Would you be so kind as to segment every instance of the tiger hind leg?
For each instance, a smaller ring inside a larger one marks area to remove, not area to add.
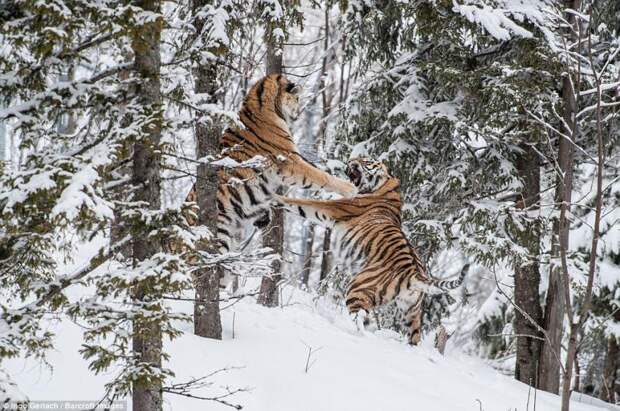
[[[371,318],[372,310],[375,306],[374,299],[368,292],[364,292],[364,290],[360,290],[350,289],[346,297],[346,305],[350,315],[357,327],[358,331],[362,331],[371,325]]]
[[[411,345],[418,345],[421,339],[422,325],[422,307],[424,299],[424,294],[419,292],[409,293],[407,295],[398,297],[397,302],[398,306],[402,309],[404,313],[405,325],[407,329],[407,333],[408,343]]]
[[[218,203],[218,226],[217,231],[218,253],[223,254],[231,252],[243,252],[255,236],[257,229],[262,229],[270,223],[271,219],[270,209],[261,207],[246,207],[241,210],[238,205],[235,210],[235,205],[223,199]],[[228,270],[224,269],[220,278],[220,288],[230,289],[235,279],[234,275]],[[246,228],[253,226],[256,227],[248,234]]]
[[[226,254],[234,251],[234,242],[243,235],[243,224],[224,208],[219,208],[218,216],[216,242],[217,240],[217,251],[221,254]],[[229,270],[225,269],[220,270],[220,289],[231,290],[235,279],[234,275]]]

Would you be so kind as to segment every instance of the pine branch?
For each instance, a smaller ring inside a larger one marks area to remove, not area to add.
[[[130,237],[126,237],[111,247],[103,247],[99,250],[98,254],[90,260],[88,264],[70,275],[65,276],[59,279],[57,283],[51,285],[47,293],[37,300],[33,305],[37,307],[41,307],[65,289],[85,277],[111,258],[125,246],[129,243]],[[104,250],[108,248],[107,251]]]

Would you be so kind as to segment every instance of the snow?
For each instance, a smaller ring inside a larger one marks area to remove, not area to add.
[[[240,163],[233,159],[227,156],[217,160],[211,161],[211,165],[227,168],[237,168],[244,167],[258,169],[264,168],[266,160],[263,156],[257,155],[250,159]]]
[[[70,182],[61,194],[51,213],[52,217],[62,214],[65,214],[69,220],[75,219],[83,207],[93,210],[96,215],[99,219],[111,219],[114,217],[113,210],[113,205],[109,202],[96,196],[92,187],[99,179],[99,175],[93,167],[87,165],[83,168],[70,176]]]
[[[187,334],[165,345],[171,356],[166,366],[176,371],[175,382],[182,382],[225,368],[230,368],[213,376],[213,385],[196,391],[196,395],[212,396],[222,394],[225,390],[248,389],[225,399],[230,402],[243,405],[245,410],[291,411],[322,410],[362,411],[423,409],[429,411],[479,410],[480,405],[485,410],[526,409],[528,387],[498,372],[478,359],[465,354],[457,347],[448,344],[446,356],[442,357],[432,346],[433,336],[426,336],[420,347],[410,347],[395,333],[380,330],[374,333],[358,331],[342,308],[322,300],[313,301],[312,295],[287,287],[283,295],[284,307],[266,309],[248,298],[224,310],[222,316],[224,338],[221,342],[191,335],[191,324],[182,324]],[[103,386],[115,373],[93,376],[77,352],[82,339],[80,327],[66,319],[61,321],[50,321],[49,326],[57,332],[57,349],[49,354],[50,369],[30,359],[7,360],[5,367],[20,388],[33,400],[91,400],[99,398],[103,391]],[[224,405],[165,394],[165,410],[228,410]],[[536,410],[543,411],[559,410],[559,397],[538,391]],[[573,403],[570,410],[583,411],[602,409],[593,406]],[[305,372],[309,346],[313,349],[310,370]],[[182,303],[174,306],[192,312],[190,303]]]
[[[509,40],[513,33],[519,36],[526,37],[532,37],[532,33],[516,24],[502,13],[492,7],[484,6],[480,7],[476,5],[460,5],[455,2],[454,7],[454,11],[460,13],[473,23],[481,25],[492,36],[500,40]]]
[[[462,15],[471,22],[479,25],[487,31],[490,35],[499,40],[509,40],[514,36],[529,38],[533,37],[532,32],[519,25],[526,22],[531,23],[542,29],[549,23],[549,18],[546,13],[551,11],[551,5],[548,1],[542,0],[500,0],[491,5],[481,4],[485,2],[470,0],[466,0],[461,4],[455,0],[453,0],[453,11]]]

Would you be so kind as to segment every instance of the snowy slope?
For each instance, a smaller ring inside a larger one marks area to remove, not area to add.
[[[500,374],[479,360],[464,354],[456,347],[448,345],[446,356],[442,357],[432,347],[432,338],[427,335],[420,347],[408,347],[396,335],[384,331],[360,333],[340,308],[324,302],[314,303],[310,295],[291,288],[285,294],[285,307],[270,309],[259,306],[248,297],[223,311],[224,341],[215,341],[192,336],[190,323],[184,326],[190,333],[166,345],[172,356],[168,365],[176,371],[178,383],[226,367],[241,367],[217,374],[214,378],[214,385],[195,392],[196,395],[212,396],[225,392],[222,387],[250,389],[226,399],[231,402],[243,405],[245,410],[294,411],[337,410],[341,411],[418,410],[432,411],[525,410],[528,399],[528,387]],[[58,334],[58,350],[49,355],[52,371],[29,360],[13,360],[5,363],[7,370],[30,399],[69,399],[90,400],[98,398],[103,391],[102,384],[113,375],[92,376],[77,352],[81,339],[81,329],[76,325],[64,320],[49,324]],[[226,410],[227,406],[166,394],[166,410]],[[536,411],[559,410],[559,398],[550,394],[537,392]],[[318,349],[312,356],[314,362],[309,371],[304,372],[309,346]],[[570,408],[574,411],[601,410],[594,406],[575,403]],[[233,313],[235,318],[235,338],[231,338]],[[531,392],[530,409],[535,401]]]

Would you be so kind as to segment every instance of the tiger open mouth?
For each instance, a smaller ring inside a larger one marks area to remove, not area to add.
[[[360,169],[359,165],[354,163],[355,164],[349,164],[346,169],[345,172],[350,181],[358,188],[360,184],[362,179],[362,173]]]

